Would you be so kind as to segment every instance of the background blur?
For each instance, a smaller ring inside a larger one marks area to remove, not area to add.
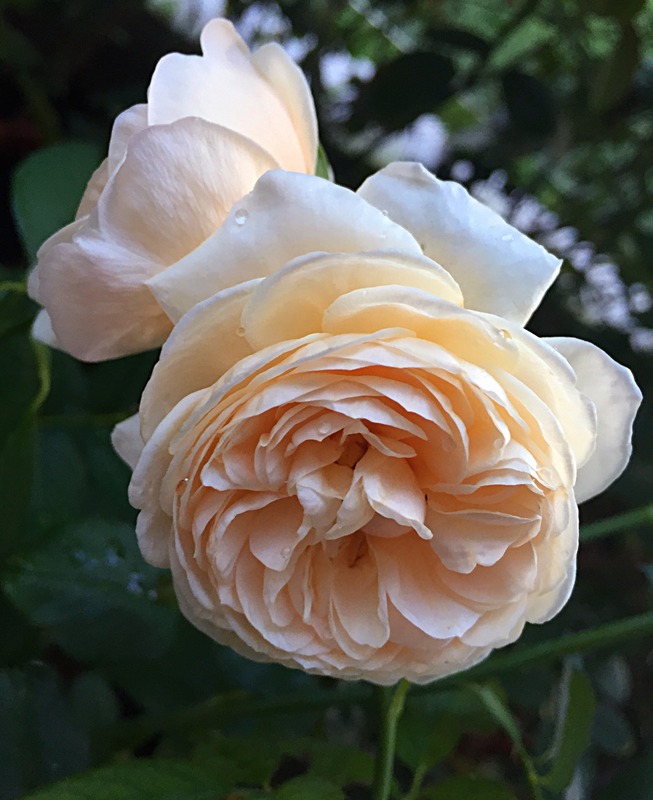
[[[25,297],[23,279],[43,238],[71,219],[87,178],[103,156],[113,119],[125,107],[143,101],[155,62],[168,51],[198,52],[197,33],[210,16],[229,15],[250,45],[279,40],[304,68],[316,99],[323,145],[338,182],[355,189],[367,175],[392,160],[419,160],[440,176],[463,181],[474,195],[565,259],[563,273],[529,326],[540,335],[573,335],[591,340],[633,370],[645,397],[636,426],[634,460],[615,486],[580,509],[585,527],[576,592],[564,613],[546,626],[529,628],[516,648],[536,647],[528,667],[493,674],[487,688],[499,706],[452,685],[410,700],[400,743],[399,787],[411,798],[518,798],[535,796],[529,771],[556,772],[540,797],[648,800],[653,796],[653,643],[650,616],[631,628],[612,628],[610,623],[649,612],[653,595],[653,419],[653,309],[653,2],[649,0],[374,0],[290,0],[274,3],[108,0],[2,0],[0,8],[0,572],[0,800],[11,800],[68,775],[111,763],[147,771],[149,757],[177,759],[177,794],[166,794],[165,769],[130,773],[109,792],[105,779],[83,797],[132,798],[220,797],[244,781],[263,797],[364,798],[374,732],[369,691],[242,661],[195,632],[176,612],[167,575],[145,566],[138,553],[126,491],[129,475],[108,444],[111,426],[134,410],[157,353],[89,366],[31,343],[28,330],[36,307]],[[186,792],[182,758],[222,774],[211,795]],[[595,632],[587,652],[563,661],[545,646],[579,630]],[[319,794],[329,780],[345,787],[344,794]],[[303,779],[313,781],[311,794],[291,794]],[[294,708],[270,700],[297,697]],[[599,521],[628,512],[614,526]],[[205,702],[219,693],[225,708]],[[42,798],[64,798],[53,789]]]

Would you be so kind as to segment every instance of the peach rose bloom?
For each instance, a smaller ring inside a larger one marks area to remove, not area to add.
[[[538,339],[523,327],[559,268],[559,261],[469,196],[461,186],[439,181],[416,164],[394,164],[367,180],[357,195],[317,178],[277,171],[265,174],[204,247],[206,258],[195,263],[184,294],[174,291],[163,272],[156,291],[176,324],[143,396],[139,414],[116,428],[114,446],[134,468],[129,499],[140,510],[137,531],[142,552],[151,564],[170,568],[182,611],[201,631],[253,659],[280,663],[316,674],[390,684],[403,677],[421,684],[464,669],[518,638],[526,622],[542,623],[556,614],[568,599],[574,582],[578,531],[577,503],[603,490],[623,470],[629,457],[632,420],[641,397],[630,373],[590,343],[568,338]],[[214,294],[195,306],[196,296]]]
[[[279,45],[269,43],[251,54],[230,22],[219,18],[207,24],[201,35],[202,56],[166,55],[157,65],[150,84],[147,104],[133,106],[115,119],[107,157],[90,180],[74,222],[49,238],[38,251],[38,262],[28,281],[30,295],[45,307],[35,321],[34,336],[85,361],[101,361],[157,347],[165,340],[173,326],[148,287],[149,281],[186,257],[221,226],[233,203],[249,192],[263,172],[278,167],[304,173],[314,173],[317,148],[317,131],[314,105],[304,76]]]

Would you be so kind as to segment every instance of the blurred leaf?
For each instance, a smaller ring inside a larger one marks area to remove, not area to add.
[[[0,639],[0,667],[6,667],[21,664],[38,655],[40,648],[40,634],[37,628],[31,625],[25,616],[9,601],[4,592],[0,592],[0,620],[2,620],[2,635]]]
[[[26,158],[14,172],[12,183],[12,200],[14,217],[29,261],[35,260],[37,250],[46,238],[65,225],[73,221],[80,200],[87,183],[101,158],[100,149],[92,143],[69,141],[58,143],[37,151]]]
[[[33,302],[23,292],[11,291],[0,291],[0,339],[19,330],[26,330],[32,319],[35,307]]]
[[[554,101],[550,90],[538,79],[532,76],[516,70],[510,70],[502,76],[502,85],[505,101],[512,121],[520,130],[529,135],[540,136],[550,136],[555,132],[556,124],[556,111]]]
[[[425,713],[419,705],[410,704],[403,713],[397,736],[397,754],[402,761],[414,771],[421,767],[429,768],[438,763],[448,755],[456,745],[461,735],[461,730],[454,715],[447,713],[434,716]]]
[[[527,56],[552,40],[558,35],[556,27],[532,15],[514,29],[511,33],[500,41],[494,49],[489,63],[495,69],[502,70],[513,64],[523,61]]]
[[[134,761],[130,763],[106,767],[71,778],[30,795],[25,800],[98,800],[215,800],[232,788],[231,782],[221,778],[219,762],[212,770],[207,766],[200,767],[189,762],[159,759]]]
[[[30,341],[26,334],[16,333],[0,341],[0,375],[11,376],[11,380],[5,379],[0,399],[0,506],[3,510],[2,527],[0,531],[0,555],[7,555],[26,540],[24,534],[31,488],[35,434],[35,415],[47,386],[47,376],[40,373],[48,368],[41,360],[43,353],[41,346]]]
[[[499,783],[483,777],[470,775],[447,777],[435,787],[423,791],[421,796],[430,800],[516,800],[516,796]]]
[[[344,800],[344,795],[340,788],[339,788],[332,783],[322,778],[307,776],[300,776],[285,783],[277,789],[274,796],[279,800],[314,800]]]
[[[24,558],[20,568],[7,578],[6,591],[15,604],[34,624],[49,628],[56,642],[76,658],[93,662],[111,662],[123,659],[153,659],[160,655],[172,640],[177,616],[176,610],[157,603],[158,571],[143,562],[139,552],[134,531],[129,525],[104,521],[87,521],[65,529],[45,546]]]
[[[435,111],[441,103],[451,97],[454,91],[453,83],[455,71],[452,61],[445,56],[432,52],[415,52],[403,55],[381,66],[372,80],[361,87],[359,96],[354,105],[352,117],[352,126],[361,128],[372,122],[380,123],[388,132],[401,129],[426,112]]]
[[[582,0],[579,4],[581,9],[587,12],[604,16],[609,16],[623,22],[629,21],[641,11],[646,4],[646,0]]]
[[[371,755],[355,747],[316,739],[315,740],[303,739],[305,749],[311,760],[306,776],[324,778],[340,786],[349,783],[369,784],[372,780],[374,765],[374,761]]]
[[[36,461],[34,478],[33,509],[36,520],[43,529],[72,522],[78,519],[82,507],[85,484],[85,467],[78,447],[69,434],[46,429],[39,433],[36,451]],[[60,468],[65,464],[65,469]]]
[[[552,757],[552,766],[543,779],[554,792],[562,792],[571,782],[578,761],[589,745],[592,722],[595,710],[595,699],[590,679],[586,673],[578,669],[570,668],[564,674],[560,691],[557,728]]]
[[[460,49],[475,52],[481,55],[487,55],[491,49],[489,44],[486,39],[469,31],[457,28],[431,28],[426,33],[426,39],[431,43],[435,45],[448,45],[456,49]]]
[[[53,672],[44,666],[32,666],[23,672],[16,670],[0,672],[0,730],[11,735],[0,735],[0,800],[12,800],[40,784],[58,780],[69,774],[86,768],[90,760],[86,735],[74,716]]]
[[[621,28],[620,37],[609,58],[605,59],[598,67],[596,76],[590,87],[589,100],[589,109],[596,113],[603,113],[615,107],[631,88],[639,61],[639,50],[640,44],[637,30],[631,25],[627,24]]]
[[[651,777],[653,773],[653,752],[632,761],[604,788],[597,792],[593,800],[651,800]]]
[[[636,738],[632,726],[624,713],[617,708],[612,707],[606,703],[599,703],[597,707],[592,728],[592,741],[604,752],[614,756],[623,756],[632,752],[636,744]]]

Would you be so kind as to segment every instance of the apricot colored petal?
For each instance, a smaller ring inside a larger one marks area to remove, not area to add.
[[[247,340],[239,334],[242,310],[257,282],[249,281],[219,293],[196,305],[177,324],[162,349],[161,354],[142,396],[140,410],[144,434],[148,439],[154,429],[170,410],[186,395],[213,384],[233,365],[253,352]]]
[[[139,414],[135,414],[122,421],[115,426],[111,434],[111,441],[114,448],[117,453],[126,464],[133,470],[135,467],[145,446],[141,431],[140,419]]]
[[[243,314],[242,322],[245,334],[253,347],[259,348],[284,339],[296,338],[322,330],[322,317],[326,308],[341,295],[353,290],[384,285],[399,285],[413,287],[462,305],[462,297],[456,283],[441,267],[425,257],[400,255],[388,252],[362,252],[355,254],[313,254],[295,259],[260,283],[249,300]],[[288,308],[292,308],[294,313],[288,314]]]
[[[410,231],[421,244],[426,255],[439,263],[451,274],[461,287],[467,308],[490,312],[521,324],[526,323],[558,273],[561,261],[542,247],[508,224],[499,215],[476,200],[459,184],[438,179],[418,163],[396,162],[367,179],[357,191],[369,202],[388,213],[390,217]]]

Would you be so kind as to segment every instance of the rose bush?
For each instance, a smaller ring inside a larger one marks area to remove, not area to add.
[[[98,361],[161,346],[173,326],[147,286],[150,279],[188,256],[221,225],[233,203],[250,191],[260,174],[275,167],[313,174],[317,150],[316,118],[311,96],[303,74],[278,44],[268,44],[251,54],[231,24],[220,19],[211,21],[201,33],[202,56],[166,55],[157,65],[149,87],[147,104],[137,105],[122,113],[114,124],[107,157],[90,180],[74,222],[51,237],[42,246],[28,286],[31,296],[45,307],[35,323],[34,336],[83,360]]]
[[[422,683],[465,668],[518,637],[525,623],[549,620],[567,601],[574,582],[578,529],[577,503],[603,490],[623,469],[629,457],[631,425],[641,396],[629,372],[591,344],[573,339],[538,339],[523,328],[559,268],[558,260],[473,199],[457,184],[440,182],[416,164],[394,164],[367,180],[357,194],[312,177],[275,171],[266,174],[200,249],[180,281],[177,268],[156,275],[151,288],[176,324],[141,400],[140,414],[116,428],[114,446],[134,468],[129,498],[140,511],[137,530],[142,553],[150,563],[171,569],[181,608],[190,621],[215,639],[252,658],[275,661],[315,673],[388,684],[402,677]]]

